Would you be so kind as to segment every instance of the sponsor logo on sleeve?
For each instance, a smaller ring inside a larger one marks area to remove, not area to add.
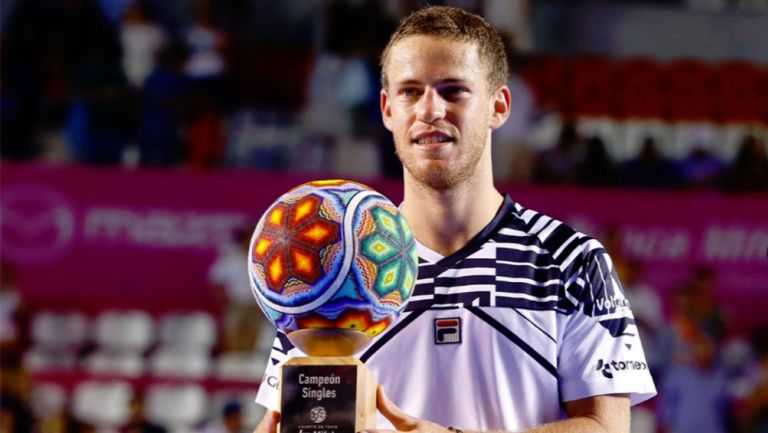
[[[614,378],[614,374],[622,373],[628,371],[634,371],[647,370],[648,368],[647,363],[643,361],[627,360],[623,360],[619,361],[615,360],[604,361],[603,359],[598,359],[595,370],[600,371],[605,378],[612,379]]]

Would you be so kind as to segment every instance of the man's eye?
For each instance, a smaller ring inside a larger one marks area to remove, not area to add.
[[[403,88],[400,93],[404,96],[417,96],[418,94],[418,90],[414,88]]]
[[[449,86],[442,89],[441,89],[440,93],[445,97],[454,97],[460,95],[464,90],[464,89],[458,86]]]

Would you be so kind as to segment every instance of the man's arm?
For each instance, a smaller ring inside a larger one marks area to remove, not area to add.
[[[629,433],[630,417],[630,407],[628,395],[604,395],[564,403],[569,419],[542,425],[519,433]],[[380,387],[378,391],[378,399],[377,403],[379,411],[401,432],[436,433],[454,433],[443,426],[413,417],[405,413],[387,398]],[[369,433],[393,433],[385,430],[368,430]],[[463,430],[467,433],[481,433],[469,430]]]

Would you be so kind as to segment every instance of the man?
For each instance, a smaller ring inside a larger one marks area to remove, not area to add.
[[[525,207],[494,189],[491,165],[491,132],[503,124],[508,115],[510,104],[504,48],[498,33],[480,18],[455,8],[433,7],[416,12],[401,23],[382,55],[381,107],[384,124],[393,134],[397,153],[404,166],[404,199],[400,207],[418,239],[420,261],[418,282],[403,316],[359,356],[382,384],[378,394],[379,426],[404,431],[436,432],[498,430],[536,432],[629,432],[629,403],[638,403],[656,394],[632,317],[607,253],[598,242],[550,218]],[[275,371],[271,366],[256,401],[273,408],[276,404]],[[269,412],[256,431],[261,433],[273,432],[279,415]],[[287,339],[280,337],[277,346],[286,350]],[[276,360],[285,359],[279,351],[272,351]]]

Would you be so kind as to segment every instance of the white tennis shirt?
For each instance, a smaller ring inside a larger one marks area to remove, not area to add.
[[[389,398],[408,414],[446,426],[453,425],[469,429],[514,431],[565,418],[563,402],[607,394],[629,394],[633,405],[656,395],[634,319],[608,255],[599,242],[549,217],[519,205],[507,196],[495,219],[463,248],[445,257],[419,244],[419,275],[412,297],[400,319],[357,356],[369,367]],[[275,411],[278,405],[277,380],[281,364],[290,357],[305,356],[279,332],[256,401]],[[392,428],[388,421],[379,415],[378,428]]]

